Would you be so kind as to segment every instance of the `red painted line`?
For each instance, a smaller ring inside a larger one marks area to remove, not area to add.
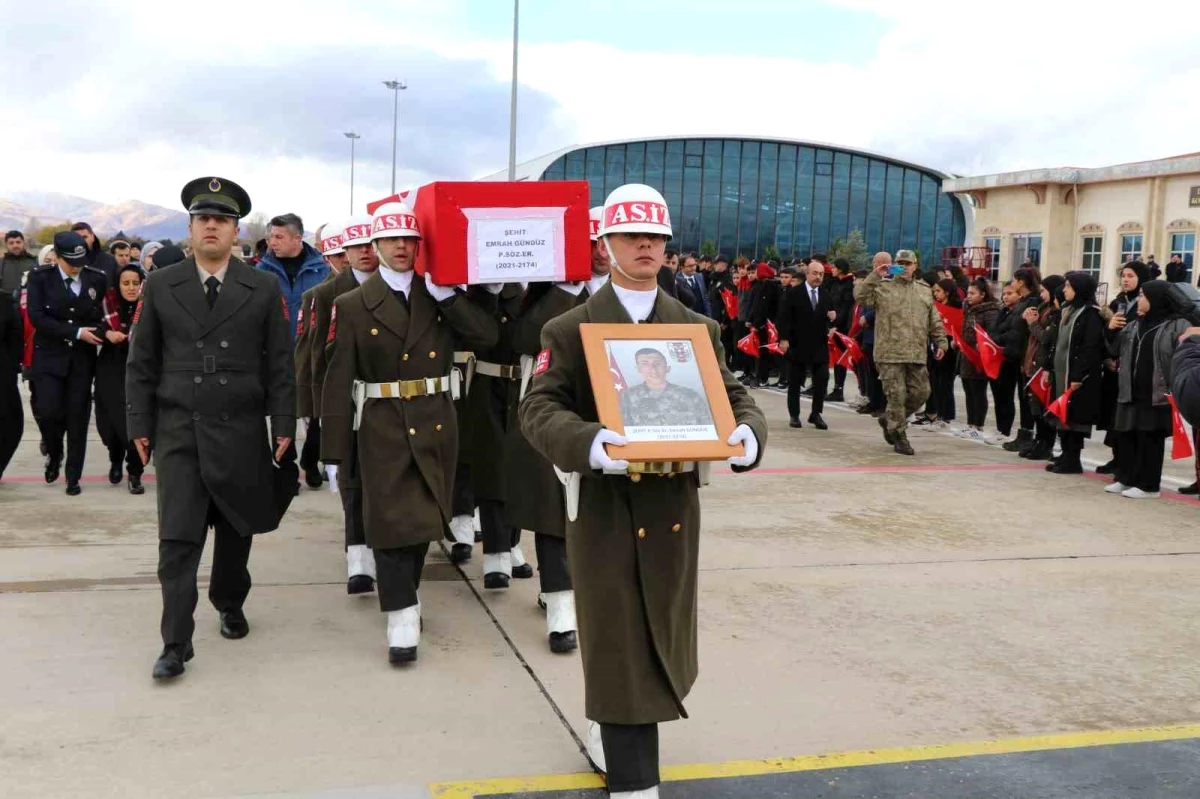
[[[1044,464],[940,464],[906,465],[838,466],[822,466],[779,468],[759,468],[750,473],[754,475],[780,475],[884,473],[929,473],[952,472],[998,472],[1037,471],[1044,468]],[[713,470],[719,474],[732,474],[730,469]]]
[[[18,484],[45,484],[44,475],[21,475],[19,476],[6,476],[0,481],[0,485],[7,483]],[[81,478],[81,484],[97,484],[101,483],[108,484],[108,475],[100,476],[85,476]],[[152,483],[156,482],[154,474],[144,474],[142,478],[143,483]],[[47,485],[65,488],[65,479],[60,475],[57,481]],[[123,475],[122,483],[115,487],[124,486],[127,480],[127,475]]]

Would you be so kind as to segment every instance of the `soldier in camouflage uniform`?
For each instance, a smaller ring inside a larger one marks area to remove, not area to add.
[[[644,382],[634,386],[621,393],[620,410],[626,427],[635,426],[653,426],[710,425],[714,422],[707,402],[697,391],[666,382],[670,369],[666,357],[658,350],[651,348],[642,348],[635,355],[637,370]]]
[[[948,344],[940,316],[934,305],[930,288],[914,278],[917,267],[915,254],[909,250],[899,250],[895,261],[904,271],[893,275],[889,253],[878,253],[873,260],[874,272],[855,286],[854,298],[862,307],[876,309],[875,324],[876,331],[875,358],[887,401],[886,416],[879,420],[886,441],[900,454],[915,455],[906,435],[907,417],[923,406],[930,392],[926,361],[928,344],[933,341],[937,361],[943,359]]]

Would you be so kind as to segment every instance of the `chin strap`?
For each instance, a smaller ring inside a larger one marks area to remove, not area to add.
[[[628,280],[635,283],[648,283],[657,281],[657,275],[648,278],[642,279],[635,278],[628,274],[620,265],[613,255],[607,243],[607,239],[604,237],[604,248],[608,256],[611,267]]]

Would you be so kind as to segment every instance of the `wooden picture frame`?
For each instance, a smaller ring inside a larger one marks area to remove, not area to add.
[[[606,445],[610,457],[636,463],[699,461],[717,461],[744,454],[744,446],[726,444],[737,426],[707,328],[702,324],[609,324],[583,323],[579,327],[600,424],[630,439],[625,446]],[[664,386],[660,389],[648,387],[651,380]]]

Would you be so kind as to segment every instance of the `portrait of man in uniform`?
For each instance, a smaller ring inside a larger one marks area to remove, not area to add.
[[[618,392],[620,413],[628,436],[633,441],[705,440],[717,438],[713,415],[704,390],[703,382],[690,341],[630,340],[607,342],[614,385]]]

